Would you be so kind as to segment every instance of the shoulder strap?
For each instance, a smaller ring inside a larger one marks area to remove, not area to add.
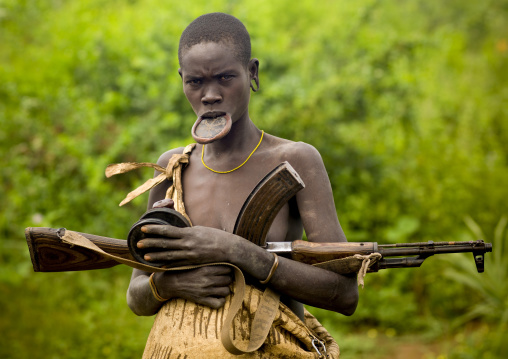
[[[174,202],[174,208],[184,216],[189,222],[192,227],[192,222],[186,213],[183,198],[183,190],[181,178],[182,169],[185,165],[189,163],[190,154],[197,144],[193,143],[184,148],[184,152],[180,155],[176,154],[172,156],[168,163],[166,170],[167,172],[171,172],[172,178],[172,185],[168,189],[165,197],[166,199],[171,198]]]
[[[181,171],[184,166],[189,163],[189,156],[197,144],[193,143],[185,147],[182,154],[174,154],[170,159],[166,168],[160,166],[156,164],[144,162],[141,163],[133,162],[113,164],[107,166],[105,173],[108,178],[114,175],[128,172],[135,169],[143,167],[151,167],[162,173],[157,176],[148,180],[142,185],[130,192],[120,204],[122,206],[143,193],[151,189],[162,182],[167,179],[172,182],[166,193],[166,198],[170,198],[174,200],[175,204],[175,209],[181,213],[184,217],[190,221],[185,211],[183,200],[183,191],[181,181]]]

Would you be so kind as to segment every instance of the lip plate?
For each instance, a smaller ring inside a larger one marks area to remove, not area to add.
[[[210,111],[199,116],[192,128],[191,135],[197,143],[204,144],[210,143],[220,139],[227,135],[231,129],[232,123],[231,117],[228,113],[216,111]],[[221,120],[225,118],[225,122]]]

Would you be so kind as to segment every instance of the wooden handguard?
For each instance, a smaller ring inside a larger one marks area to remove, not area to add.
[[[314,264],[351,256],[356,254],[367,255],[378,251],[378,245],[374,242],[346,242],[326,243],[310,242],[301,240],[297,240],[292,243],[291,259],[308,264]]]
[[[304,186],[303,182],[289,163],[284,162],[273,170],[262,179],[250,194],[244,204],[237,218],[234,233],[260,245],[264,245],[269,228],[282,206]],[[57,229],[41,227],[30,227],[25,230],[25,234],[30,253],[33,266],[35,272],[45,272],[76,271],[109,268],[118,265],[116,261],[103,257],[92,251],[82,248],[74,247],[62,242],[57,233]],[[124,258],[134,260],[128,248],[127,241],[83,233],[80,233],[106,252],[120,256]]]

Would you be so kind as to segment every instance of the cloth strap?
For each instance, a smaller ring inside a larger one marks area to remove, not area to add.
[[[162,173],[157,176],[146,181],[145,183],[129,193],[126,197],[119,205],[122,206],[147,191],[161,183],[166,179],[170,181],[171,185],[167,190],[165,198],[173,199],[174,203],[174,209],[179,212],[191,223],[190,219],[186,213],[183,198],[183,192],[181,178],[182,168],[189,163],[189,156],[197,144],[193,143],[186,146],[182,154],[174,154],[168,162],[166,168],[153,163],[141,162],[142,163],[131,162],[121,163],[108,165],[105,171],[106,177],[110,177],[117,174],[122,174],[141,167],[150,167]]]
[[[364,279],[366,274],[369,267],[382,258],[382,255],[379,253],[372,253],[368,255],[364,255],[356,254],[355,253],[354,258],[362,261],[361,267],[358,273],[357,277],[358,285],[364,287]]]
[[[358,286],[364,287],[364,279],[368,269],[381,259],[382,255],[379,253],[375,252],[368,255],[355,254],[351,256],[343,258],[335,259],[323,262],[317,263],[311,265],[313,266],[328,270],[336,273],[341,274],[357,273],[357,278]]]

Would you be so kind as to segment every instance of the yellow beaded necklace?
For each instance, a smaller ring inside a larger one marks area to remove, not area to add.
[[[202,151],[201,160],[204,166],[209,170],[215,173],[222,174],[230,173],[242,167],[250,158],[258,148],[260,145],[263,139],[264,131],[262,131],[260,140],[259,141],[257,145],[244,162],[237,167],[231,170],[227,171],[217,171],[207,166],[204,161],[204,153],[205,145],[202,146]]]

